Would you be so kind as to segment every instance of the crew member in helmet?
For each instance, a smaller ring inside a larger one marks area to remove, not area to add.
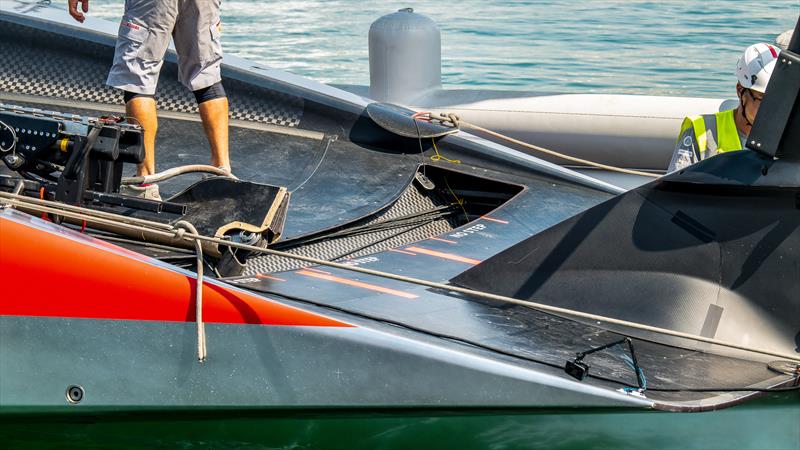
[[[683,122],[673,155],[668,168],[668,172],[679,170],[699,161],[720,153],[744,149],[746,140],[757,114],[771,75],[776,64],[780,49],[766,43],[758,43],[747,48],[737,63],[736,73],[738,81],[736,88],[739,103],[737,108],[707,115],[686,117]]]
[[[221,0],[126,0],[124,14],[120,24],[113,63],[106,83],[123,91],[127,115],[137,120],[143,127],[145,159],[136,172],[141,176],[155,174],[155,140],[157,129],[156,101],[154,96],[165,53],[172,37],[178,55],[179,81],[194,93],[206,135],[211,146],[211,165],[230,173],[228,141],[228,99],[221,83],[220,65],[223,58],[219,32]],[[83,22],[89,7],[89,0],[68,0],[69,14],[78,21]],[[135,187],[133,195],[160,200],[157,185]],[[77,10],[80,2],[82,12]]]

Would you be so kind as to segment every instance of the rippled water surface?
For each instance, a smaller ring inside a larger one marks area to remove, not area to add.
[[[748,45],[760,41],[772,42],[778,34],[793,27],[800,13],[800,0],[737,1],[733,0],[682,1],[560,0],[527,1],[523,0],[391,1],[326,0],[290,1],[223,0],[223,42],[225,51],[268,65],[330,83],[367,85],[369,81],[367,34],[373,20],[407,6],[434,19],[442,29],[443,81],[446,87],[527,90],[558,92],[596,92],[704,96],[732,96],[735,83],[733,71],[741,51]],[[116,20],[122,15],[123,0],[90,0],[90,15]]]

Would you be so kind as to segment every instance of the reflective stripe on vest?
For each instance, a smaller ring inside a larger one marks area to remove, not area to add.
[[[738,150],[742,150],[741,141],[736,126],[734,118],[734,110],[726,110],[714,114],[686,117],[683,122],[681,128],[681,135],[690,127],[693,127],[695,137],[699,147],[698,150],[702,160],[714,154]],[[709,149],[709,134],[713,143]]]

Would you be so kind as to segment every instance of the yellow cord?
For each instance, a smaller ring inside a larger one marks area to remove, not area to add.
[[[447,178],[443,178],[446,186],[449,191],[453,196],[456,200],[456,202],[461,208],[465,215],[465,219],[469,222],[469,216],[464,206],[465,200],[458,197],[449,185],[449,184],[446,179]]]
[[[434,155],[429,158],[433,161],[438,161],[442,160],[455,164],[459,164],[462,162],[459,160],[449,159],[445,157],[440,154],[434,138],[430,138],[432,139],[433,147],[435,151],[435,155]]]

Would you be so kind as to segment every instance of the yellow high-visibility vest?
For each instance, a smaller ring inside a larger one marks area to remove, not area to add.
[[[682,123],[680,135],[682,135],[689,127],[693,127],[696,140],[699,146],[700,159],[704,159],[716,154],[743,149],[734,118],[734,110],[727,110],[712,114],[686,117]]]

